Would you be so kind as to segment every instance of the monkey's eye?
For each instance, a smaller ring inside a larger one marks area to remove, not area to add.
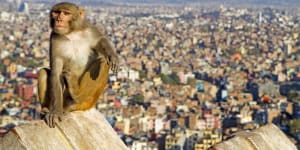
[[[53,16],[57,16],[62,15],[67,16],[71,15],[71,12],[69,11],[61,10],[63,11],[59,10],[56,10],[58,11],[53,11],[52,14]]]
[[[52,14],[53,16],[57,16],[62,12],[60,11],[53,11]]]
[[[71,12],[66,11],[62,12],[66,15],[71,15]]]

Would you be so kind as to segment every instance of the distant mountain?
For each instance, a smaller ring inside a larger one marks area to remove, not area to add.
[[[117,2],[134,3],[181,3],[198,2],[212,2],[229,3],[244,3],[261,4],[276,4],[276,3],[280,4],[284,3],[285,4],[300,4],[300,0],[114,0],[113,2]],[[106,2],[112,2],[111,0],[81,0],[86,2],[89,1]]]
[[[300,0],[112,0],[114,1],[108,0],[64,0],[66,1],[70,1],[70,2],[74,1],[81,2],[112,2],[112,3],[116,2],[135,3],[160,3],[158,2],[165,3],[181,3],[198,2],[212,2],[231,3],[250,3],[263,4],[282,3],[286,3],[291,4],[300,3]],[[30,2],[41,1],[49,1],[47,0],[23,0],[26,1]],[[54,1],[59,2],[62,0],[52,0]],[[3,1],[9,1],[7,0],[0,0],[0,2]]]
[[[217,4],[231,5],[236,6],[242,5],[241,6],[245,5],[258,6],[262,5],[267,6],[288,6],[299,7],[300,5],[300,0],[63,0],[66,1],[73,2],[86,5],[102,4],[107,5],[112,5],[133,4],[137,3],[142,4],[140,3],[149,4],[159,4],[161,3],[176,4],[200,3]],[[50,2],[49,0],[25,0],[23,1],[32,2],[36,2],[55,3],[63,1],[61,0],[54,0]],[[2,1],[4,0],[0,0],[0,2]]]
[[[216,4],[221,4],[231,6],[243,6],[247,5],[256,6],[262,6],[266,7],[267,6],[286,7],[292,6],[293,7],[299,7],[300,5],[300,0],[112,0],[114,1],[108,0],[81,0],[82,3],[88,4],[89,2],[93,3],[112,4],[125,4],[123,3],[130,4],[138,3],[149,4],[159,4],[163,3],[172,4],[187,4],[191,3]]]

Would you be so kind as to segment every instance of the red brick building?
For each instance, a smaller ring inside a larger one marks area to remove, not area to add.
[[[18,97],[24,98],[25,99],[29,99],[33,97],[34,93],[34,85],[18,85],[17,89]]]

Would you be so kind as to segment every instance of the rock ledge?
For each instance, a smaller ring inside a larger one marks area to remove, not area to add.
[[[67,150],[124,150],[128,149],[109,124],[104,117],[97,110],[93,109],[88,111],[83,111],[73,112],[67,115],[65,119],[61,122],[54,128],[50,128],[46,125],[44,121],[36,121],[16,127],[7,133],[0,141],[0,150]]]
[[[296,146],[290,141],[287,137],[276,125],[272,124],[268,124],[266,125],[261,127],[250,132],[243,131],[239,132],[236,133],[234,137],[230,139],[215,145],[212,149],[217,150],[297,150]]]

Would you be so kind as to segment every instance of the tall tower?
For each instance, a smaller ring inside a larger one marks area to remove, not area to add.
[[[263,17],[262,19],[262,12],[259,12],[259,25],[261,25],[262,21]]]
[[[29,6],[27,2],[24,2],[20,4],[18,8],[18,12],[23,12],[21,13],[29,14]]]
[[[24,4],[24,13],[28,15],[29,15],[29,5],[26,1]]]
[[[16,8],[19,13],[19,9],[21,6],[21,0],[16,0],[15,3]]]

